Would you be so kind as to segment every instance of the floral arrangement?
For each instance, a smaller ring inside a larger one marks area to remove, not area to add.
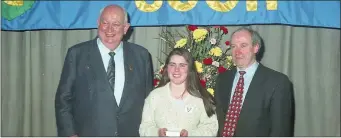
[[[179,30],[175,31],[161,31],[160,37],[167,45],[170,49],[177,48],[185,48],[189,50],[194,58],[196,67],[199,74],[200,82],[203,87],[207,89],[207,91],[214,95],[214,91],[215,83],[218,74],[224,72],[229,69],[233,66],[232,59],[231,55],[228,54],[230,42],[228,41],[223,42],[223,36],[228,34],[228,29],[223,26],[201,27],[190,25],[185,27],[185,31],[181,32]],[[164,63],[161,62],[160,68],[155,72],[154,77],[154,86],[156,87],[159,83],[163,71]],[[163,53],[167,55],[166,51]],[[221,49],[225,47],[225,50]]]

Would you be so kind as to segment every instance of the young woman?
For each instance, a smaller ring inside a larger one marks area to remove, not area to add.
[[[186,49],[180,48],[175,48],[167,57],[162,78],[158,87],[152,91],[146,99],[142,115],[142,121],[139,130],[140,136],[213,136],[217,136],[218,126],[217,117],[215,113],[215,104],[213,98],[200,84],[199,78],[196,69],[194,60],[190,53]]]

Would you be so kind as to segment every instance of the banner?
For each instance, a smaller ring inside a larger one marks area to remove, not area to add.
[[[150,26],[173,25],[182,25],[186,24],[201,25],[233,25],[256,24],[280,24],[304,26],[324,27],[333,28],[340,28],[340,1],[298,1],[252,0],[254,1],[246,0],[228,0],[224,1],[214,0],[199,0],[185,1],[165,0],[161,1],[154,0],[142,1],[144,0],[116,1],[112,0],[102,1],[49,1],[27,0],[1,0],[2,7],[1,16],[2,26],[2,30],[24,30],[47,29],[78,29],[97,28],[97,19],[102,8],[110,4],[117,4],[125,8],[130,16],[130,22],[132,26]]]

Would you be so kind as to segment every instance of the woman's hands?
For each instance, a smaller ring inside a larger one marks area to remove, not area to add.
[[[184,129],[182,129],[180,133],[180,136],[183,137],[188,137],[188,131]]]
[[[158,131],[159,138],[160,137],[165,137],[166,135],[167,128],[160,128]]]

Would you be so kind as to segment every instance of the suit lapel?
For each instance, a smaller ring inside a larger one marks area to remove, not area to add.
[[[95,41],[94,39],[91,47],[89,51],[88,50],[88,54],[90,61],[90,65],[92,68],[93,74],[94,72],[94,77],[98,78],[106,78],[106,72],[104,67],[102,58],[96,42],[96,38]],[[105,79],[101,79],[103,80]]]
[[[230,103],[230,101],[232,90],[233,82],[235,77],[236,69],[235,67],[234,70],[233,68],[228,76],[227,81],[227,82],[224,89],[222,90],[227,90],[227,92],[224,92],[224,99],[227,99],[222,101],[226,102],[222,105],[226,105],[224,106],[223,107],[223,112],[226,114],[228,108]]]
[[[121,108],[127,101],[127,97],[128,99],[129,95],[132,91],[130,89],[131,85],[130,84],[131,79],[133,79],[134,65],[133,55],[131,55],[132,53],[130,49],[130,48],[126,42],[123,42],[123,55],[124,63],[125,75],[125,79],[123,91],[121,99],[119,106]]]

